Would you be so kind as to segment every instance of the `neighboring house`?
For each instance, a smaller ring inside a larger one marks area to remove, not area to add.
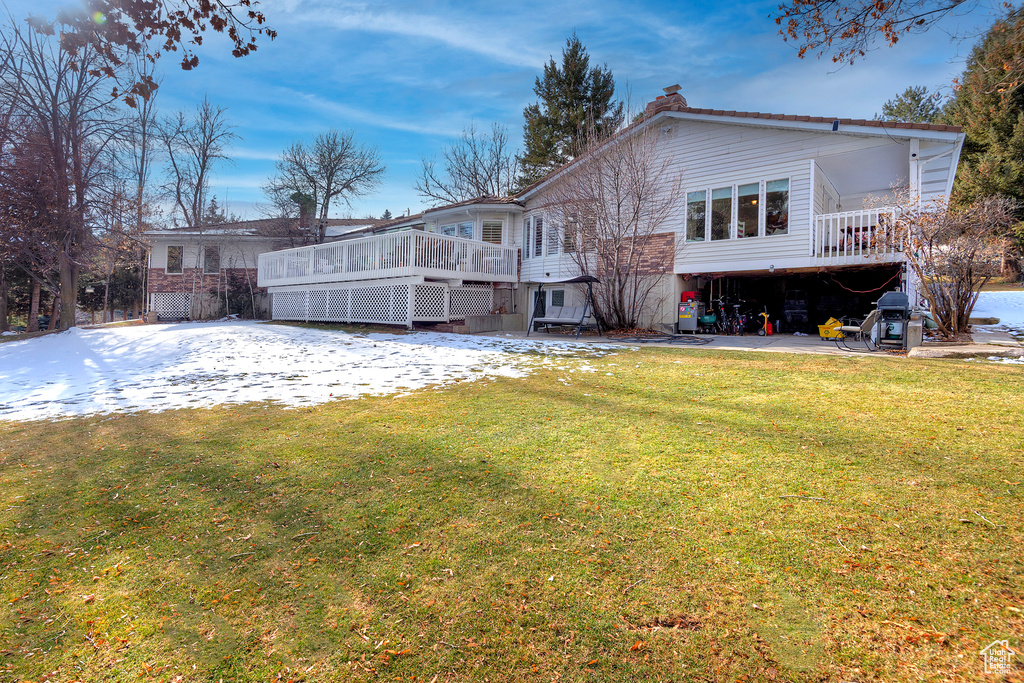
[[[643,264],[659,279],[656,295],[645,315],[644,324],[671,330],[682,293],[695,290],[706,303],[714,299],[741,300],[783,322],[783,331],[807,331],[830,316],[865,314],[882,292],[900,288],[918,301],[918,285],[888,236],[898,189],[927,202],[949,196],[964,137],[959,127],[715,110],[692,108],[675,92],[649,104],[644,119],[619,135],[632,135],[645,128],[658,136],[658,154],[669,158],[669,175],[681,179],[682,190],[673,219],[664,224]],[[565,234],[550,206],[562,169],[511,198],[486,197],[433,209],[377,228],[398,231],[260,256],[259,282],[273,294],[273,318],[398,323],[451,321],[500,309],[524,314],[525,321],[533,311],[537,279],[578,275],[572,255],[565,253]],[[580,290],[545,286],[546,305],[581,305]]]
[[[162,319],[196,319],[216,317],[229,313],[241,313],[248,316],[265,317],[270,312],[266,290],[258,286],[256,267],[260,253],[291,247],[301,242],[303,233],[297,230],[297,221],[285,219],[264,219],[207,226],[201,229],[185,228],[146,232],[144,237],[150,248],[147,278],[147,307]],[[337,239],[351,232],[369,229],[381,222],[370,219],[330,219],[326,228],[328,239]]]

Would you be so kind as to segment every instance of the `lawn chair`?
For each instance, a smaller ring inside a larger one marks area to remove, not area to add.
[[[834,339],[837,347],[851,351],[859,351],[859,349],[851,348],[845,341],[851,337],[864,343],[866,351],[872,352],[878,350],[873,344],[871,338],[872,332],[874,328],[881,316],[881,312],[876,308],[859,324],[844,325],[838,328],[842,334]]]

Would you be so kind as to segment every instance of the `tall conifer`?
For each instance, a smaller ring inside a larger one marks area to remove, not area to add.
[[[579,153],[587,140],[595,136],[603,137],[615,132],[623,121],[623,103],[614,101],[614,81],[612,71],[605,65],[591,68],[587,51],[574,33],[563,48],[561,64],[557,64],[552,57],[544,68],[543,76],[536,79],[534,89],[539,101],[524,108],[524,152],[520,162],[520,184],[525,186],[572,159]]]

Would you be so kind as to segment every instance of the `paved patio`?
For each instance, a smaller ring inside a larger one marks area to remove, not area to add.
[[[632,346],[653,346],[688,349],[705,349],[857,356],[863,355],[899,357],[903,354],[879,352],[869,354],[862,343],[850,341],[849,346],[858,351],[851,351],[838,346],[832,341],[826,341],[817,336],[804,336],[789,334],[780,334],[764,337],[756,335],[731,336],[725,335],[685,335],[696,340],[711,340],[705,344],[672,342],[648,342],[638,343],[635,339],[625,340],[612,336],[598,336],[591,334],[580,336],[580,342],[611,343]],[[928,343],[911,353],[912,357],[936,358],[949,357],[954,358],[994,356],[1021,356],[1024,352],[1024,346],[1003,330],[987,329],[975,334],[975,343],[951,345]],[[538,332],[530,334],[530,339],[572,340],[574,335]],[[526,332],[500,332],[485,334],[503,337],[526,337]]]

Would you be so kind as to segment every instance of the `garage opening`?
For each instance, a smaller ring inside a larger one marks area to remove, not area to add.
[[[863,318],[874,308],[874,304],[884,292],[902,289],[903,265],[890,263],[870,266],[837,268],[804,272],[789,272],[704,275],[697,278],[698,297],[708,311],[724,309],[727,318],[740,313],[746,320],[746,332],[755,332],[761,325],[760,312],[767,312],[776,332],[817,334],[817,326],[831,318]],[[683,281],[683,291],[694,289],[692,279]]]

